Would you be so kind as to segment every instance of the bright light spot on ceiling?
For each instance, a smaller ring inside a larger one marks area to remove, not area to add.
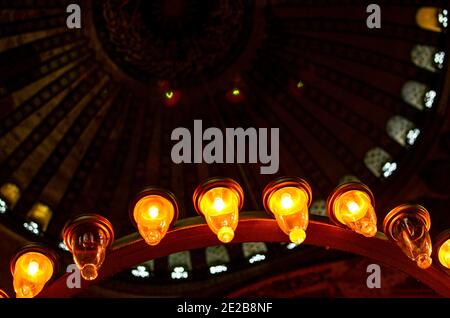
[[[442,69],[444,64],[445,58],[445,52],[441,51],[436,53],[435,52],[434,58],[434,62],[439,69]]]
[[[184,279],[188,278],[188,273],[185,269],[184,267],[180,266],[181,267],[176,267],[174,268],[172,273],[171,274],[171,278],[174,279]]]
[[[66,246],[64,242],[60,242],[58,246],[59,248],[65,251],[69,251],[68,247]]]
[[[209,269],[211,274],[216,274],[224,272],[226,272],[228,269],[226,265],[217,265],[215,266],[211,266]]]
[[[32,221],[28,222],[25,222],[24,224],[24,228],[32,233],[36,235],[39,235],[39,225],[36,223]]]
[[[382,169],[383,175],[386,178],[392,175],[393,173],[397,168],[397,163],[395,162],[386,162]]]
[[[263,254],[257,254],[253,255],[253,256],[249,258],[249,263],[252,264],[256,262],[258,262],[262,261],[266,259],[266,256]]]
[[[425,95],[424,101],[427,108],[432,108],[435,99],[437,95],[436,91],[432,90],[429,90]]]
[[[2,214],[6,213],[7,209],[7,205],[6,202],[2,199],[0,199],[0,214]]]
[[[420,129],[416,128],[409,130],[406,136],[406,140],[407,144],[412,145],[415,143],[420,134]]]
[[[448,10],[444,9],[438,15],[438,20],[441,25],[445,28],[449,27],[448,26]]]
[[[239,96],[240,94],[240,90],[236,88],[232,90],[232,95],[235,96]]]
[[[137,266],[136,268],[131,270],[132,275],[139,278],[146,278],[150,277],[150,274],[145,266]]]
[[[290,242],[292,243],[287,244],[286,247],[287,249],[291,250],[297,247],[298,245],[294,243]]]

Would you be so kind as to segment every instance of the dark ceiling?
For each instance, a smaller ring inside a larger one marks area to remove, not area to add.
[[[450,196],[450,141],[448,107],[449,77],[446,58],[442,64],[438,58],[442,52],[448,52],[449,40],[444,28],[438,32],[419,26],[416,17],[420,7],[436,7],[441,15],[447,1],[390,0],[378,2],[382,9],[382,29],[369,29],[366,25],[366,2],[355,0],[237,1],[155,1],[121,0],[80,1],[83,12],[83,29],[70,31],[66,27],[66,6],[74,1],[52,0],[0,1],[0,185],[10,183],[18,186],[22,194],[16,205],[1,217],[1,222],[13,232],[27,240],[47,242],[57,248],[65,221],[79,214],[93,212],[106,216],[114,226],[117,238],[136,231],[128,217],[128,203],[144,186],[157,185],[172,190],[180,201],[180,219],[196,215],[191,202],[194,188],[207,177],[222,175],[238,180],[245,192],[244,210],[262,210],[261,191],[270,180],[281,175],[300,176],[309,181],[313,190],[313,214],[323,215],[326,197],[341,181],[356,178],[367,184],[376,193],[379,221],[392,206],[410,200],[429,207],[435,234],[449,226],[448,207]],[[280,171],[275,175],[261,175],[257,164],[172,164],[170,132],[177,127],[193,128],[193,119],[202,119],[204,127],[280,127]],[[266,242],[267,253],[274,259],[287,259],[294,253],[310,255],[309,261],[347,259],[350,255],[325,256],[308,247],[290,251],[282,245]],[[252,270],[256,278],[265,271],[246,263],[242,245],[232,245],[226,247],[230,260],[231,275],[242,270]],[[22,224],[32,220],[31,210],[37,202],[53,211],[46,224],[41,224],[38,237],[26,231]],[[201,281],[209,276],[205,249],[189,251],[194,277]],[[154,261],[155,279],[161,284],[170,284],[170,261],[165,258]],[[139,283],[126,272],[115,279],[130,288]],[[232,89],[240,89],[239,99],[229,94]],[[175,92],[176,101],[169,99],[166,92]],[[1,258],[10,258],[6,246]],[[10,280],[3,271],[1,282]],[[237,278],[229,278],[239,287]]]

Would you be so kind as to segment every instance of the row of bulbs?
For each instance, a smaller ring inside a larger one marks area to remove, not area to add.
[[[306,238],[309,216],[308,209],[312,201],[312,189],[305,180],[295,177],[283,177],[270,182],[263,191],[263,203],[265,210],[275,218],[280,228],[289,238],[292,243],[301,244]],[[232,241],[239,221],[239,212],[243,206],[244,196],[243,190],[237,182],[228,178],[212,178],[199,185],[193,195],[193,203],[196,211],[204,217],[208,226],[221,242],[228,243]],[[72,254],[75,262],[85,280],[95,280],[105,259],[106,253],[114,240],[114,231],[109,221],[102,216],[92,214],[80,216],[66,224],[62,233],[65,244]],[[426,209],[418,205],[400,205],[388,213],[383,224],[385,235],[397,244],[410,259],[416,262],[420,268],[428,268],[432,262],[432,243],[428,232],[430,228],[430,216]],[[367,186],[359,182],[351,182],[340,185],[327,199],[327,212],[330,219],[336,225],[347,228],[366,237],[374,237],[377,232],[377,221],[373,194]],[[130,217],[145,242],[152,246],[158,245],[178,218],[179,206],[175,197],[171,192],[157,188],[148,188],[137,195],[130,206]],[[30,298],[38,295],[53,275],[57,263],[55,254],[44,247],[33,245],[22,249],[11,261],[14,289],[18,298]],[[438,257],[440,264],[448,270],[450,266],[450,236],[447,232],[444,240],[440,242]]]

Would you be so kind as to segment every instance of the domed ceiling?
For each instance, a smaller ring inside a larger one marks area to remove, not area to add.
[[[65,223],[74,216],[89,212],[103,214],[113,224],[117,238],[136,232],[127,214],[130,201],[144,186],[155,185],[171,190],[180,202],[180,218],[197,216],[192,204],[192,194],[199,183],[211,176],[227,176],[239,181],[245,192],[244,211],[262,210],[261,193],[266,184],[277,176],[290,175],[305,178],[313,187],[312,215],[325,216],[325,199],[341,181],[359,179],[371,188],[377,199],[377,212],[380,220],[393,205],[408,201],[429,204],[436,232],[448,228],[450,221],[445,207],[449,199],[450,183],[442,175],[449,175],[448,56],[447,10],[445,1],[422,1],[406,0],[379,1],[382,11],[382,28],[368,29],[366,8],[357,0],[225,1],[160,1],[114,0],[82,1],[82,30],[68,30],[66,26],[66,6],[74,1],[0,1],[0,187],[20,190],[15,203],[6,205],[0,221],[11,231],[27,240],[46,242],[65,254],[59,235]],[[250,244],[234,244],[190,251],[155,260],[119,275],[105,284],[112,289],[132,290],[150,276],[160,286],[175,284],[174,295],[210,279],[212,264],[227,264],[224,282],[229,278],[229,287],[239,286],[239,273],[246,271],[257,280],[274,269],[294,264],[293,255],[310,263],[351,257],[306,246],[297,248],[266,242]],[[173,164],[171,132],[179,126],[193,130],[194,120],[202,120],[204,127],[280,128],[280,168],[276,175],[261,175],[259,164]],[[173,279],[173,268],[182,266],[189,274],[189,287],[182,279]],[[148,289],[148,294],[160,294],[162,290]],[[247,261],[257,254],[265,259],[252,258],[256,264]]]

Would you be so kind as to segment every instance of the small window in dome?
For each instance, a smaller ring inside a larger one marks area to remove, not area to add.
[[[382,177],[386,178],[392,175],[397,168],[397,163],[393,161],[392,156],[383,149],[379,147],[376,147],[369,150],[365,155],[364,162],[367,168],[376,176],[381,178]]]
[[[266,259],[266,254],[268,250],[266,244],[261,242],[257,243],[243,243],[242,245],[243,251],[245,258],[247,258],[250,264],[254,264],[254,263],[262,261]]]
[[[192,269],[191,257],[189,251],[185,251],[176,253],[169,255],[168,259],[169,267],[171,271],[171,278],[175,280],[184,279],[189,278],[189,273]]]
[[[416,14],[416,23],[423,29],[435,32],[440,32],[447,27],[448,23],[448,14],[447,10],[434,7],[421,7]]]
[[[388,121],[386,127],[387,132],[390,137],[397,142],[403,146],[408,146],[413,144],[417,138],[420,132],[416,127],[414,123],[407,119],[401,116],[392,116]]]
[[[326,201],[322,199],[321,200],[317,200],[312,203],[310,208],[309,210],[311,214],[321,216],[327,216],[326,209]]]
[[[438,49],[432,46],[424,45],[415,45],[411,52],[411,58],[413,63],[418,66],[431,72],[435,72],[442,68],[444,59],[444,53],[439,51]]]
[[[407,103],[419,110],[422,110],[426,108],[430,108],[433,106],[434,100],[436,96],[436,92],[428,87],[424,84],[414,81],[409,81],[404,84],[401,93],[402,99]]]
[[[223,245],[218,245],[216,246],[208,247],[205,252],[206,254],[206,261],[208,265],[208,266],[212,266],[216,265],[225,264],[230,262],[230,258],[227,250],[225,246]]]

